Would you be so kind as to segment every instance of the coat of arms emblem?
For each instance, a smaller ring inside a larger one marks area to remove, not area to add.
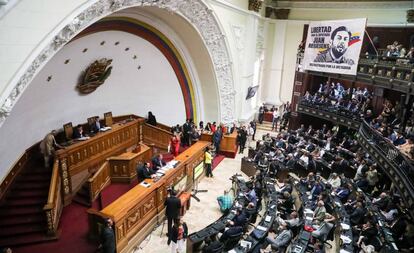
[[[101,85],[104,83],[111,73],[112,68],[113,67],[109,65],[112,63],[112,59],[103,58],[93,62],[85,71],[82,80],[81,78],[81,83],[76,86],[79,92],[83,94],[87,94],[91,93],[97,89]]]

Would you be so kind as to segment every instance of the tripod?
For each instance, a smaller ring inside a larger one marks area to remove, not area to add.
[[[196,195],[199,193],[209,192],[207,191],[209,190],[199,190],[198,187],[198,182],[196,178],[194,182],[195,187],[192,190],[192,192],[191,197],[192,197],[198,202],[200,202],[200,197],[199,199]]]

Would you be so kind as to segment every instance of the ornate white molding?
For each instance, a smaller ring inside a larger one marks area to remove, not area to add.
[[[256,48],[256,57],[259,58],[264,50],[264,37],[265,39],[264,24],[262,23],[260,23],[258,27],[257,35]]]
[[[217,20],[212,13],[213,11],[207,7],[203,0],[99,0],[80,11],[79,14],[69,22],[60,30],[35,59],[21,76],[15,84],[11,84],[13,87],[5,100],[1,105],[0,110],[0,128],[12,110],[17,101],[36,74],[46,62],[78,33],[99,19],[111,14],[122,9],[141,6],[150,6],[157,7],[182,16],[192,24],[201,36],[211,56],[219,89],[221,122],[228,123],[234,121],[235,103],[235,93],[229,53],[226,46],[225,37],[221,31]]]
[[[232,31],[234,39],[236,50],[237,48],[237,55],[239,59],[244,59],[245,40],[245,29],[244,27],[232,24],[231,25]]]

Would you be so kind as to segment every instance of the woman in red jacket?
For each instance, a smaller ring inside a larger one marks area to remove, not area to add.
[[[178,155],[180,146],[180,134],[174,134],[174,135],[171,140],[170,143],[170,153],[173,154],[174,157]]]

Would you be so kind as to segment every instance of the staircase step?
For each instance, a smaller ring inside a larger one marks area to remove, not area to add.
[[[0,238],[4,237],[8,237],[16,235],[28,234],[40,232],[46,233],[47,227],[46,223],[36,223],[34,224],[22,224],[18,225],[8,226],[7,229],[0,229]]]
[[[11,199],[7,199],[3,205],[4,206],[13,207],[13,208],[17,206],[42,206],[47,203],[47,199],[43,198],[36,198],[30,197],[28,198]]]
[[[29,197],[38,198],[42,198],[46,199],[48,195],[48,188],[45,188],[41,189],[30,189],[32,190],[24,189],[15,189],[13,190],[9,193],[7,198],[10,199],[24,198]]]
[[[27,176],[36,175],[45,176],[50,177],[50,176],[52,172],[51,170],[46,170],[45,168],[35,169],[31,169],[29,168],[22,172],[21,175]]]
[[[12,216],[30,215],[35,214],[42,214],[43,212],[43,206],[37,205],[39,206],[27,206],[8,208],[7,206],[0,208],[0,219],[6,218]]]
[[[49,189],[50,181],[41,181],[43,182],[31,183],[26,184],[24,183],[15,183],[12,187],[12,189],[25,189],[29,190],[36,189]]]
[[[17,179],[17,183],[37,182],[50,182],[50,174],[49,176],[39,175],[22,175]]]
[[[38,223],[45,224],[46,222],[46,218],[44,213],[37,213],[33,214],[30,214],[14,216],[9,216],[2,218],[0,218],[0,229],[3,227],[7,227],[15,225],[28,224]]]
[[[0,237],[0,248],[7,247],[13,247],[13,251],[14,250],[18,251],[18,247],[15,246],[20,246],[30,244],[34,244],[44,242],[57,240],[59,237],[61,232],[62,231],[58,230],[58,235],[56,236],[48,236],[43,232],[34,233],[27,235],[20,235],[5,237]]]

